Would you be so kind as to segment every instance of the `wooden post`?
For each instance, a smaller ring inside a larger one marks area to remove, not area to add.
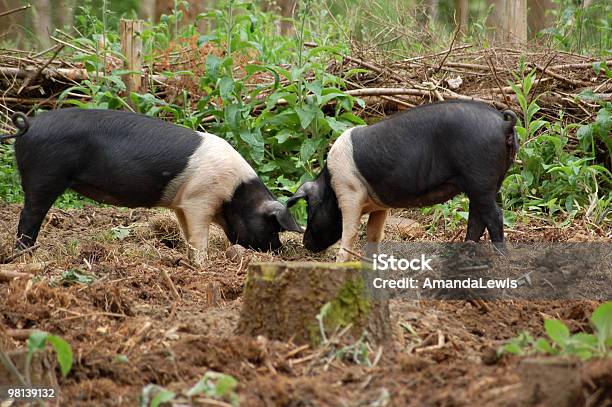
[[[122,52],[126,59],[124,68],[135,73],[126,74],[123,79],[126,85],[126,90],[129,97],[130,92],[140,93],[142,89],[142,64],[143,66],[142,40],[141,36],[143,29],[143,20],[122,20],[120,22],[120,34],[121,38]],[[131,99],[129,101],[131,106]]]

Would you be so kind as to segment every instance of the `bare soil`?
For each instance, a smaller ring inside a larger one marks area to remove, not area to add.
[[[466,301],[421,301],[393,300],[391,308],[394,331],[393,346],[369,349],[369,363],[356,363],[351,357],[330,357],[330,348],[316,349],[284,342],[235,335],[242,303],[242,290],[249,261],[297,260],[332,261],[334,249],[314,256],[303,249],[299,234],[283,235],[285,246],[280,255],[250,252],[237,254],[232,262],[224,254],[229,245],[219,228],[212,231],[210,261],[200,269],[190,265],[173,219],[167,211],[87,207],[81,210],[51,210],[33,256],[15,259],[10,263],[44,262],[44,268],[32,280],[18,279],[0,283],[0,345],[5,351],[24,348],[26,342],[10,334],[16,329],[41,329],[64,337],[74,350],[74,366],[67,378],[59,378],[61,405],[137,405],[144,386],[154,383],[179,393],[192,387],[208,370],[234,375],[241,406],[347,406],[422,405],[443,406],[484,405],[499,406],[546,405],[530,396],[521,381],[520,357],[497,357],[496,351],[505,341],[526,330],[540,337],[544,318],[560,318],[574,331],[589,330],[589,315],[598,304],[592,301],[490,302],[485,307]],[[517,226],[507,234],[510,241],[585,241],[609,239],[604,230],[577,223],[564,229],[538,224]],[[388,239],[449,241],[462,238],[464,230],[441,230],[429,234],[421,227],[431,221],[417,212],[400,212],[387,224]],[[584,401],[591,394],[612,394],[612,365],[604,360],[580,366],[582,385],[573,396]],[[0,206],[0,261],[10,255],[20,208],[15,205]],[[95,277],[92,284],[67,283],[61,273],[77,269]],[[202,405],[223,405],[217,400],[193,399],[192,403]],[[162,272],[167,273],[181,298],[175,297]],[[412,227],[404,227],[406,217],[420,222]]]

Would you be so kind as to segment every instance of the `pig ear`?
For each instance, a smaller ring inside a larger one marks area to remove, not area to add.
[[[313,182],[306,182],[300,186],[293,196],[289,198],[287,202],[287,206],[290,207],[294,205],[301,199],[308,199],[311,195],[315,193],[316,189],[316,184]]]
[[[274,216],[280,225],[283,230],[288,231],[292,231],[300,233],[304,233],[303,229],[295,220],[289,211],[284,205],[277,201],[269,201],[264,204],[263,210],[265,215]]]

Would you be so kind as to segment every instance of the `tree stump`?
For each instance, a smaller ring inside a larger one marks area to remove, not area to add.
[[[366,330],[369,340],[380,344],[390,340],[392,336],[388,305],[388,301],[372,297],[366,288],[366,280],[361,263],[330,263],[288,262],[286,263],[255,263],[250,265],[244,291],[244,302],[236,333],[253,336],[262,335],[270,339],[285,340],[292,340],[296,343],[316,345],[322,341],[322,327],[326,335],[330,335],[338,329],[351,325],[348,335],[357,340]],[[321,324],[317,317],[322,317]]]

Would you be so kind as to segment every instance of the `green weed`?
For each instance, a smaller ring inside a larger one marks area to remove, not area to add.
[[[558,356],[575,356],[585,360],[597,357],[612,357],[612,302],[606,302],[598,307],[591,316],[591,323],[595,333],[591,334],[580,332],[572,335],[567,326],[560,321],[548,319],[544,321],[544,328],[548,338],[534,339],[527,331],[512,339],[498,351],[502,353],[507,353],[521,355],[527,355],[540,354]]]

